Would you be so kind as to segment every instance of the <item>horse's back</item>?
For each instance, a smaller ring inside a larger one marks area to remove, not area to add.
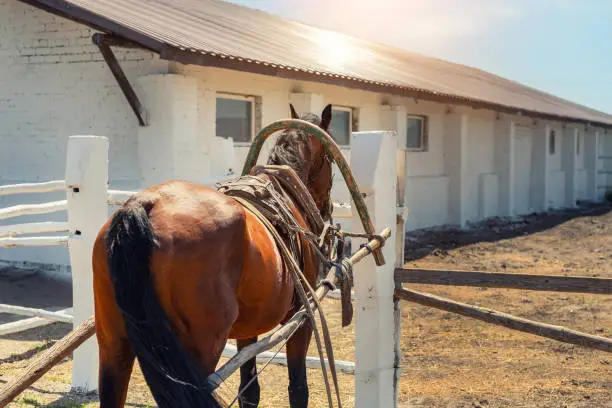
[[[246,218],[244,209],[234,200],[199,184],[177,181],[171,181],[143,191],[136,199],[153,203],[149,215],[157,243],[151,259],[151,269],[162,305],[189,349],[198,354],[206,366],[215,366],[217,358],[216,354],[221,352],[230,329],[239,314],[239,307],[236,295],[241,277],[245,250]],[[210,341],[211,337],[218,339],[217,344],[198,344],[202,341]]]
[[[186,294],[195,290],[198,294],[201,302],[208,295],[216,297],[218,286],[224,286],[223,291],[230,290],[235,293],[241,274],[246,226],[245,211],[237,202],[202,185],[183,181],[171,181],[144,190],[132,198],[147,210],[156,240],[156,247],[153,251],[151,261],[151,269],[162,298]],[[208,293],[214,287],[215,291]]]

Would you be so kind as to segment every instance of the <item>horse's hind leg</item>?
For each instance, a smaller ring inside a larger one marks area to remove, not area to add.
[[[100,348],[99,387],[100,408],[123,408],[126,401],[127,391],[134,360],[134,356],[127,341],[120,341],[116,342],[112,345],[105,345],[104,349]]]
[[[306,366],[306,357],[312,333],[312,328],[307,321],[303,326],[299,328],[287,343],[287,358],[289,378],[289,384],[288,388],[290,405],[291,408],[304,408],[308,407],[309,393],[307,381]]]
[[[240,376],[241,380],[240,385],[240,390],[243,390],[239,400],[240,408],[253,408],[258,406],[260,399],[260,387],[256,376],[257,372],[256,363],[256,358],[252,358],[240,367]],[[237,340],[237,349],[239,351],[245,347],[256,342],[257,337],[248,339]],[[250,380],[254,381],[249,385]]]
[[[135,357],[130,347],[120,311],[116,305],[106,262],[105,249],[102,238],[105,234],[101,233],[94,247],[93,265],[94,279],[94,294],[96,333],[99,349],[99,381],[98,386],[99,390],[100,408],[123,408],[126,400],[128,385]]]
[[[123,408],[126,400],[128,386],[135,358],[128,341],[121,318],[114,304],[107,309],[102,309],[99,305],[107,300],[101,300],[96,299],[96,334],[98,339],[99,351],[99,390],[100,408]]]

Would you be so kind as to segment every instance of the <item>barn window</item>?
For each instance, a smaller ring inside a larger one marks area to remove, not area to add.
[[[556,146],[556,134],[555,130],[551,130],[549,134],[549,153],[550,155],[554,155],[555,154]]]
[[[581,138],[581,134],[579,133],[577,133],[576,142],[576,155],[580,155],[580,150]]]
[[[332,119],[329,128],[329,133],[340,146],[348,146],[350,143],[351,132],[356,131],[356,127],[354,111],[352,108],[344,107],[333,107],[332,112]]]
[[[426,116],[407,115],[406,149],[413,151],[426,151],[428,142],[428,120]]]
[[[239,143],[250,143],[254,134],[255,98],[246,96],[221,94],[216,98],[216,136],[226,138],[233,138],[234,142]]]

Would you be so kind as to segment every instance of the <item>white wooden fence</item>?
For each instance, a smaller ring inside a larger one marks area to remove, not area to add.
[[[0,247],[39,246],[67,246],[69,239],[69,227],[67,222],[40,222],[39,223],[17,224],[6,226],[0,226]],[[58,321],[72,323],[71,308],[55,312],[9,305],[0,304],[0,312],[16,314],[30,317],[30,318],[0,325],[0,335],[6,335],[42,326]],[[19,205],[0,209],[0,219],[7,219],[24,215],[43,214],[65,211],[67,207],[67,200],[37,204]],[[65,184],[63,180],[47,182],[0,186],[0,196],[15,194],[45,193],[65,190]],[[21,235],[43,234],[62,233],[62,235],[54,236],[35,236],[21,237]]]
[[[94,241],[101,227],[108,218],[108,205],[120,205],[136,192],[108,189],[108,138],[96,136],[72,136],[69,140],[65,176],[65,180],[4,186],[0,186],[0,195],[65,191],[67,195],[66,200],[37,204],[17,205],[0,210],[0,219],[28,215],[67,211],[68,222],[42,222],[4,226],[0,227],[0,247],[37,246],[59,245],[68,247],[72,272],[73,308],[51,311],[0,304],[0,312],[24,315],[30,318],[0,325],[0,336],[58,322],[70,323],[77,326],[94,313],[91,257]],[[355,270],[356,306],[356,363],[337,360],[336,365],[340,371],[356,375],[356,399],[358,407],[389,406],[389,399],[395,391],[395,364],[392,345],[396,328],[393,319],[393,274],[396,256],[394,246],[388,245],[385,250],[386,265],[377,268],[372,260],[362,262]],[[377,228],[388,226],[395,228],[396,220],[395,134],[391,132],[360,132],[353,134],[352,157],[360,162],[355,176],[363,192]],[[73,361],[72,387],[76,389],[91,391],[97,388],[98,351],[95,339],[90,339],[75,351]],[[349,204],[334,203],[336,218],[359,218]],[[236,347],[228,343],[223,353],[226,358],[236,354]],[[320,368],[319,358],[309,358],[306,363],[307,367]],[[273,359],[274,364],[286,365],[286,355],[279,354]],[[268,360],[273,353],[262,353],[257,359]],[[22,235],[62,233],[56,236],[24,236]],[[211,185],[228,177],[203,183]],[[388,352],[371,352],[382,348],[388,347]]]
[[[108,138],[93,136],[74,136],[69,139],[64,180],[0,186],[0,195],[42,193],[66,191],[66,200],[33,204],[24,204],[0,209],[0,220],[27,215],[36,215],[67,211],[69,222],[39,222],[23,224],[16,224],[0,227],[0,247],[45,246],[66,246],[69,250],[72,273],[73,293],[73,307],[54,312],[45,310],[1,304],[0,312],[28,316],[30,318],[0,325],[0,335],[15,333],[57,322],[71,323],[77,326],[93,313],[93,293],[91,255],[95,238],[108,213],[107,194],[108,160]],[[73,388],[91,390],[97,388],[97,350],[95,339],[91,339],[74,352],[73,381]],[[63,233],[55,236],[41,235],[50,233]]]

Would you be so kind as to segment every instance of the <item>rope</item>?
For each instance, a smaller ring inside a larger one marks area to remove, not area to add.
[[[289,269],[292,274],[299,297],[304,306],[308,317],[311,322],[321,364],[324,381],[328,397],[328,402],[330,407],[334,406],[326,367],[324,362],[323,349],[314,314],[310,305],[310,301],[304,289],[304,284],[308,289],[314,302],[319,311],[323,332],[324,341],[328,356],[328,361],[334,384],[339,408],[342,407],[340,399],[338,385],[329,332],[325,317],[322,311],[320,303],[316,297],[314,291],[297,264],[294,258],[276,229],[257,209],[252,203],[240,197],[231,196],[237,201],[254,214],[270,232],[277,242],[277,244],[287,262]]]
[[[336,268],[336,275],[340,283],[344,279],[352,280],[352,270],[353,266],[349,258],[344,257],[340,262],[336,262],[330,263],[331,266]],[[325,285],[332,291],[336,289],[336,285],[327,279],[323,279],[320,283],[321,285]]]

